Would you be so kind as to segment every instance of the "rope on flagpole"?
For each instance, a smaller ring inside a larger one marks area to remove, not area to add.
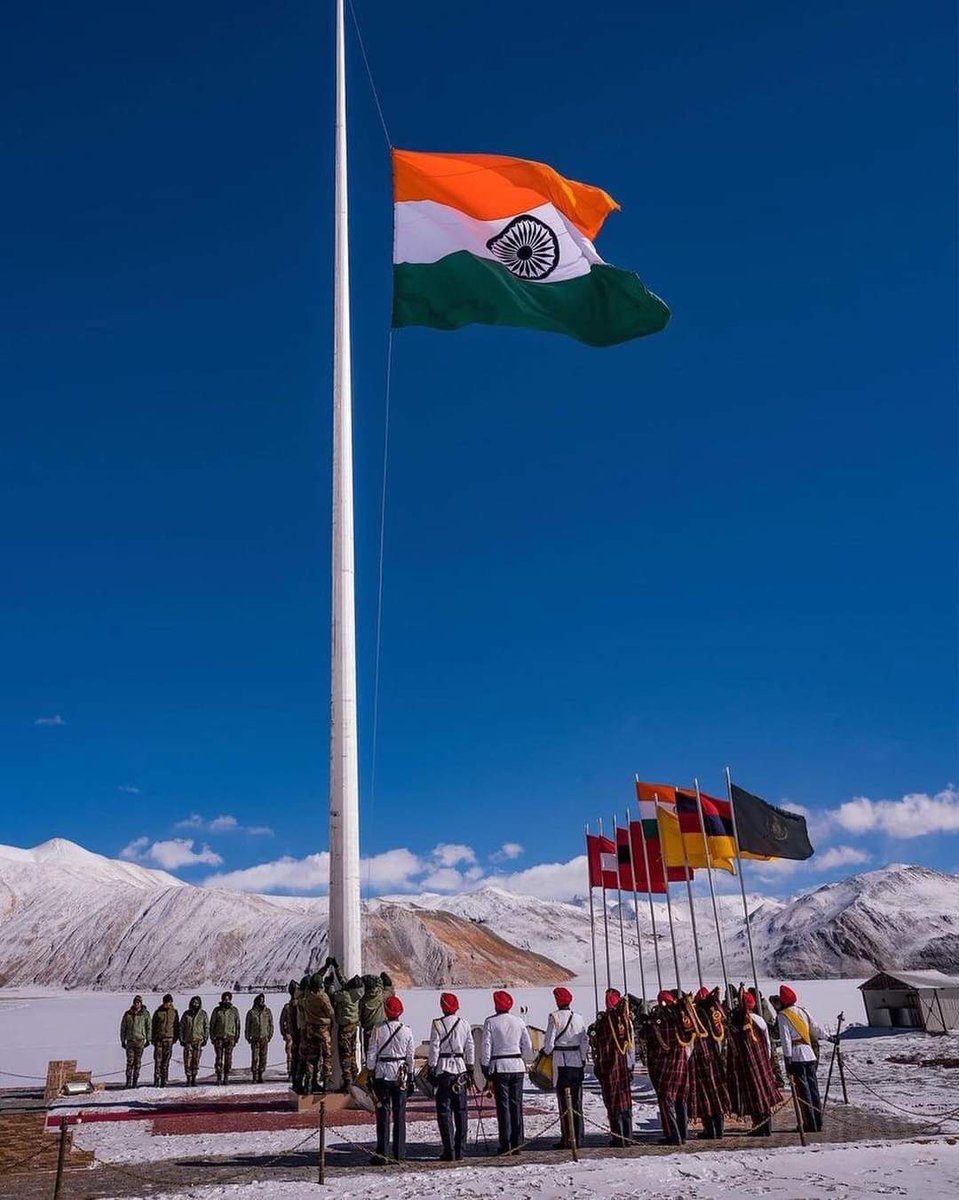
[[[393,145],[376,85],[358,19],[353,0],[348,0],[352,20],[364,63],[375,106],[383,129],[388,148],[392,151]]]

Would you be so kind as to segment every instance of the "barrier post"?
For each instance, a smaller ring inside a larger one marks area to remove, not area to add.
[[[67,1148],[68,1128],[67,1119],[65,1115],[61,1118],[59,1138],[58,1153],[54,1192],[54,1200],[59,1200],[61,1193]]]
[[[799,1134],[800,1144],[804,1147],[807,1145],[800,1107],[800,1102],[797,1094],[794,1075],[789,1071],[787,1066],[787,1073],[789,1077],[790,1086],[797,1123],[797,1133]]]
[[[320,1099],[319,1110],[319,1144],[318,1167],[318,1183],[322,1185],[325,1184],[325,1171],[326,1165],[325,1161],[326,1147],[325,1108],[325,1097]]]

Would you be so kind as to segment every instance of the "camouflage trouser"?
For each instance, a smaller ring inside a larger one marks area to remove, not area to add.
[[[307,1025],[300,1046],[301,1056],[312,1076],[313,1083],[321,1079],[325,1085],[332,1075],[332,1032],[330,1022],[317,1025]]]
[[[293,1073],[293,1062],[295,1054],[295,1042],[292,1035],[286,1035],[284,1038],[288,1078],[292,1079]]]
[[[215,1056],[215,1071],[217,1080],[226,1080],[232,1067],[232,1058],[234,1046],[233,1038],[218,1038],[214,1040]]]
[[[166,1086],[173,1049],[173,1039],[164,1038],[154,1043],[154,1086]]]
[[[187,1044],[183,1048],[183,1060],[184,1070],[187,1077],[188,1081],[196,1076],[199,1069],[202,1050],[202,1044],[199,1040]]]
[[[358,1025],[354,1023],[349,1023],[338,1027],[337,1038],[337,1045],[344,1089],[355,1080],[358,1071],[356,1058]]]
[[[253,1082],[262,1081],[263,1073],[267,1065],[269,1039],[263,1038],[251,1042],[251,1070]]]
[[[138,1079],[145,1043],[138,1040],[128,1040],[125,1048],[126,1056],[126,1087],[134,1086]]]

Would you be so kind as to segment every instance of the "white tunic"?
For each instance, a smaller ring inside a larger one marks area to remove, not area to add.
[[[559,1067],[583,1067],[587,1061],[588,1049],[587,1023],[582,1015],[569,1009],[561,1009],[550,1013],[543,1048],[544,1054],[553,1054],[554,1084],[556,1077],[556,1072]]]
[[[527,1027],[521,1019],[506,1012],[488,1017],[484,1024],[480,1060],[482,1068],[488,1074],[525,1072],[526,1066],[523,1056],[532,1052],[532,1044]]]
[[[366,1057],[366,1067],[374,1078],[386,1080],[397,1080],[404,1065],[407,1071],[407,1078],[411,1078],[414,1070],[414,1043],[412,1031],[409,1026],[397,1020],[389,1020],[373,1028]]]
[[[816,1056],[810,1044],[804,1040],[786,1013],[795,1012],[800,1019],[805,1021],[814,1036],[821,1039],[824,1035],[822,1029],[816,1024],[806,1010],[794,1005],[778,1013],[778,1026],[784,1061],[788,1063],[806,1063],[816,1061]]]
[[[468,1023],[456,1014],[433,1020],[430,1036],[428,1062],[431,1069],[437,1074],[445,1073],[459,1075],[474,1065],[474,1046],[471,1029]]]
[[[747,1015],[756,1028],[762,1035],[767,1055],[771,1058],[772,1054],[770,1037],[768,1025],[764,1018],[755,1012],[751,1012]]]

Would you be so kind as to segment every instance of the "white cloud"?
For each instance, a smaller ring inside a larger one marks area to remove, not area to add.
[[[514,842],[506,842],[494,853],[490,856],[490,860],[495,863],[516,859],[524,853],[524,847],[518,843]]]
[[[59,713],[49,717],[40,717],[34,720],[34,726],[63,726],[67,723]]]
[[[197,813],[191,813],[188,817],[175,823],[175,829],[189,829],[212,834],[223,833],[239,833],[251,836],[273,836],[273,829],[265,825],[249,826],[241,825],[237,818],[230,814],[224,814],[208,819]]]
[[[584,896],[588,890],[587,877],[587,860],[584,854],[562,863],[541,864],[517,872],[488,876],[482,881],[484,885],[495,885],[513,891],[546,899],[569,900]]]
[[[825,871],[844,866],[860,865],[870,861],[871,855],[865,851],[844,845],[840,845],[826,850],[821,854],[814,856],[812,865],[818,870]]]
[[[450,867],[442,867],[431,873],[419,881],[424,890],[449,893],[462,890],[468,881],[462,872]]]
[[[474,863],[476,859],[475,851],[469,845],[453,843],[441,843],[436,846],[432,853],[432,858],[443,867],[454,867],[461,863]]]
[[[139,795],[141,791],[139,787],[128,785],[118,785],[118,791],[133,795]]]
[[[234,871],[214,874],[204,880],[204,885],[238,891],[260,892],[289,891],[296,892],[327,891],[329,881],[329,853],[325,851],[298,858],[285,856],[277,860]],[[408,849],[395,849],[361,860],[361,883],[377,890],[404,890],[410,887],[414,878],[421,875],[426,868],[421,860]]]
[[[146,837],[139,837],[127,845],[120,853],[122,858],[145,863],[153,863],[167,870],[175,870],[180,868],[202,864],[216,867],[222,863],[222,857],[204,844],[200,850],[194,849],[194,840],[181,838],[162,840],[152,842]]]
[[[929,834],[959,832],[959,792],[954,785],[950,785],[935,795],[923,793],[907,794],[899,800],[872,800],[866,797],[856,797],[831,812],[832,819],[847,832],[858,834],[881,832],[893,837],[906,839]]]

